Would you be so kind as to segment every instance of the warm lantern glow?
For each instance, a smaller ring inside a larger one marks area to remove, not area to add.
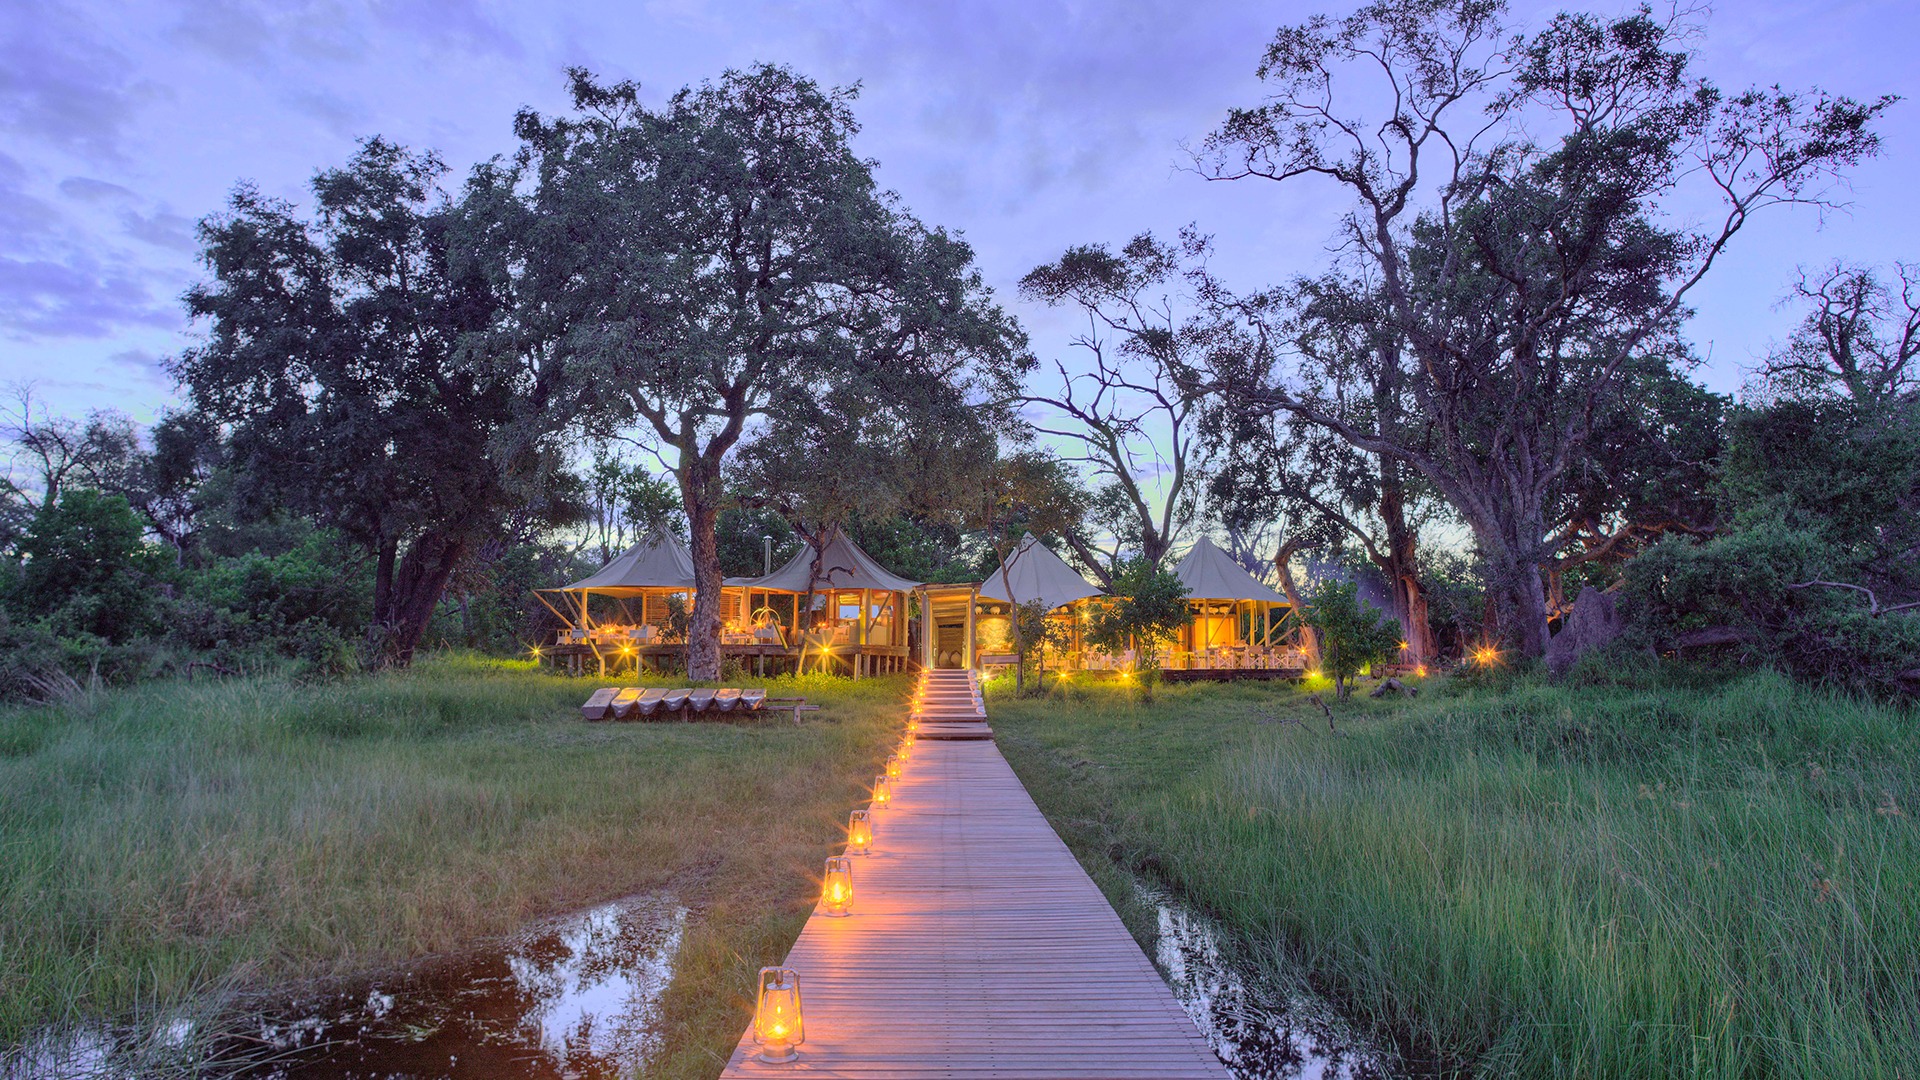
[[[1473,651],[1472,658],[1475,663],[1483,667],[1490,667],[1496,665],[1500,659],[1500,652],[1492,646],[1482,646]]]
[[[891,796],[891,784],[888,778],[884,774],[876,776],[873,787],[872,800],[872,808],[881,809],[886,807],[890,804]]]
[[[847,844],[848,854],[866,855],[873,843],[874,836],[870,810],[853,810],[850,816]]]
[[[898,755],[891,755],[886,759],[885,770],[885,774],[890,778],[896,779],[900,777],[902,770],[902,762]]]
[[[907,730],[910,733],[917,732],[919,726],[917,719],[910,717],[908,721]]]
[[[756,1040],[763,1048],[757,1056],[765,1063],[792,1062],[798,1056],[795,1047],[804,1041],[801,999],[796,972],[791,969],[768,967],[760,970],[753,1030]]]
[[[853,900],[852,861],[844,855],[826,858],[821,902],[820,907],[824,915],[835,917],[846,916]]]
[[[1418,665],[1415,670],[1415,675],[1422,678],[1426,677],[1428,673],[1425,665]]]
[[[910,731],[904,737],[897,752],[898,755],[903,762],[910,760],[915,740],[913,735]]]

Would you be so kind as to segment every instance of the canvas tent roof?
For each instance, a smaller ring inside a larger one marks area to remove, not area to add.
[[[1174,571],[1176,577],[1187,586],[1189,599],[1245,600],[1287,603],[1285,596],[1254,578],[1209,539],[1203,536],[1199,539]]]
[[[670,532],[659,531],[614,558],[593,575],[553,591],[589,591],[615,594],[646,589],[693,589],[695,584],[693,563],[688,547]]]
[[[842,533],[828,543],[821,561],[821,577],[812,584],[816,591],[831,589],[871,589],[883,591],[912,591],[921,584],[897,576],[887,571]],[[809,577],[814,548],[810,543],[783,566],[762,577],[728,579],[726,584],[735,587],[797,593],[809,591]]]
[[[1028,532],[1005,562],[1007,583],[1013,596],[1006,595],[1009,589],[1003,586],[1001,569],[997,567],[982,585],[979,594],[982,598],[1024,604],[1040,599],[1051,610],[1084,598],[1101,595],[1101,591],[1089,582]]]

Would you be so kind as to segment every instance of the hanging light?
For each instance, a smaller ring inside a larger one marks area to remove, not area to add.
[[[887,757],[885,767],[885,775],[892,779],[896,779],[900,777],[902,770],[902,762],[897,754]]]
[[[871,814],[869,810],[862,809],[851,811],[848,831],[847,850],[849,854],[863,855],[868,854],[874,838]]]
[[[876,776],[872,791],[872,809],[882,809],[890,805],[891,795],[891,782],[885,774]]]
[[[753,1034],[762,1048],[757,1056],[761,1061],[771,1063],[791,1062],[798,1057],[795,1047],[804,1041],[801,999],[796,971],[788,968],[766,967],[759,971]]]
[[[850,858],[842,855],[826,858],[821,903],[822,914],[832,917],[843,917],[848,914],[853,899],[852,866]]]

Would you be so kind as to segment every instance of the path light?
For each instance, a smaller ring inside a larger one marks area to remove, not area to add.
[[[1475,649],[1472,655],[1473,662],[1483,667],[1493,667],[1500,661],[1500,651],[1489,644]]]
[[[763,1062],[781,1063],[794,1061],[798,1055],[795,1047],[804,1041],[801,998],[796,971],[788,968],[766,967],[759,972],[753,1035],[763,1048],[756,1056]]]
[[[832,917],[843,917],[848,914],[853,898],[851,859],[845,856],[834,856],[826,859],[821,903],[822,913]]]
[[[910,731],[903,738],[898,751],[898,755],[903,762],[910,760],[915,739],[913,735]]]
[[[898,754],[887,757],[885,767],[885,775],[891,779],[896,779],[900,777],[902,769],[902,763]]]
[[[849,854],[866,855],[873,843],[873,830],[870,810],[863,809],[851,811],[848,831],[847,850]]]
[[[890,805],[891,795],[891,784],[887,776],[883,774],[876,776],[872,791],[872,808],[877,809],[885,808]]]

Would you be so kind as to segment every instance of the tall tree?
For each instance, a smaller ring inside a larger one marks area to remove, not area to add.
[[[1116,252],[1100,244],[1071,247],[1056,262],[1033,269],[1021,281],[1022,294],[1049,304],[1078,307],[1088,326],[1072,340],[1089,364],[1076,370],[1057,358],[1058,390],[1026,396],[1025,402],[1049,411],[1036,429],[1079,448],[1070,458],[1090,470],[1101,484],[1093,506],[1099,523],[1113,533],[1114,549],[1101,554],[1079,533],[1068,538],[1084,562],[1107,583],[1125,557],[1141,557],[1158,566],[1181,534],[1195,522],[1198,506],[1199,451],[1194,444],[1196,412],[1195,353],[1207,346],[1211,327],[1190,286],[1202,273],[1209,241],[1187,229],[1176,246],[1141,233]]]
[[[563,359],[582,413],[606,424],[637,423],[672,457],[690,530],[697,585],[689,645],[689,673],[698,679],[717,676],[721,571],[714,526],[725,499],[725,463],[744,437],[835,391],[880,379],[892,393],[905,384],[966,386],[979,399],[1008,397],[1024,364],[1023,337],[990,298],[964,241],[916,221],[873,182],[872,164],[853,153],[853,90],[827,90],[785,68],[759,65],[677,93],[658,110],[644,106],[634,83],[599,84],[586,71],[573,71],[574,115],[549,118],[525,111],[516,123],[524,143],[519,170],[529,182],[518,261],[528,348]],[[859,469],[856,461],[820,461],[819,468]]]
[[[226,429],[240,500],[261,514],[285,508],[337,529],[375,561],[375,588],[369,637],[375,663],[407,664],[455,568],[482,542],[531,509],[554,521],[567,517],[568,507],[549,498],[564,461],[551,440],[522,440],[523,404],[541,397],[528,380],[546,381],[551,373],[500,362],[486,336],[506,302],[437,185],[446,168],[435,158],[375,137],[342,168],[320,171],[313,181],[315,219],[303,222],[292,206],[243,185],[234,192],[227,214],[203,221],[200,233],[209,279],[188,292],[188,311],[207,326],[206,342],[181,354],[173,369],[198,413]]]
[[[1542,566],[1550,557],[1550,510],[1590,445],[1596,419],[1621,388],[1620,373],[1637,358],[1668,354],[1687,298],[1754,214],[1779,204],[1819,202],[1838,170],[1878,151],[1872,121],[1889,104],[1771,88],[1728,95],[1690,72],[1692,26],[1641,11],[1615,20],[1563,13],[1533,37],[1507,38],[1502,4],[1481,0],[1377,0],[1342,20],[1319,17],[1276,34],[1257,71],[1274,91],[1261,106],[1234,110],[1202,150],[1202,166],[1216,179],[1330,180],[1355,199],[1340,226],[1351,292],[1374,296],[1404,347],[1397,359],[1412,408],[1402,424],[1360,425],[1289,382],[1229,387],[1332,430],[1356,447],[1402,461],[1442,494],[1471,529],[1484,560],[1506,638],[1524,655],[1541,656],[1548,634]],[[1661,207],[1684,186],[1719,199],[1721,213],[1701,229],[1663,219]],[[1386,114],[1367,116],[1367,103],[1386,103]]]
[[[1920,267],[1898,262],[1893,270],[1897,289],[1875,268],[1835,264],[1818,274],[1802,274],[1790,297],[1806,308],[1806,315],[1784,346],[1765,359],[1760,372],[1766,386],[1776,394],[1798,400],[1847,399],[1870,410],[1920,403]]]

